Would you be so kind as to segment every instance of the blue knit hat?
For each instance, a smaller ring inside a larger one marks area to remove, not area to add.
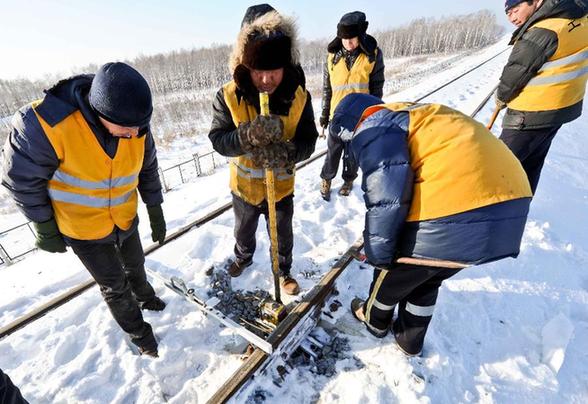
[[[89,103],[99,116],[112,123],[126,127],[143,127],[149,124],[153,109],[151,92],[147,81],[132,67],[124,63],[117,62],[106,64],[99,69],[92,82],[89,94]]]
[[[505,5],[504,3],[505,11],[506,12],[507,12],[512,8],[523,2],[527,1],[525,0],[505,0]]]

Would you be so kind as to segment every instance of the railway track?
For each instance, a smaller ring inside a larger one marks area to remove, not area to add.
[[[332,290],[338,277],[353,260],[355,255],[364,246],[361,239],[353,244],[313,288],[302,299],[290,312],[287,316],[268,337],[267,342],[272,345],[273,351],[271,355],[259,348],[255,348],[242,365],[214,395],[209,399],[210,403],[226,402],[244,387],[254,376],[258,375],[266,369],[274,357],[287,356],[296,348],[305,331],[315,325],[320,315],[320,308]],[[5,337],[30,324],[90,289],[96,284],[94,280],[89,280],[60,295],[12,322],[0,328],[0,339]],[[175,231],[167,236],[163,245],[153,244],[145,248],[145,255],[149,255],[191,231],[201,227],[228,211],[232,208],[232,203],[227,203]],[[419,102],[480,68],[506,51],[506,49],[493,56],[415,100]],[[300,169],[304,168],[326,155],[326,149],[316,153],[307,160],[298,164],[295,168]],[[470,116],[475,117],[491,98],[495,87],[478,106]]]

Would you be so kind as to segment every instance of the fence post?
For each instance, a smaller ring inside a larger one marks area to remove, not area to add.
[[[0,258],[6,265],[10,265],[13,263],[12,260],[2,245],[0,243]]]
[[[201,176],[201,170],[200,161],[198,153],[193,154],[193,156],[195,164],[196,172],[197,176]]]
[[[183,184],[185,183],[182,171],[182,166],[180,165],[178,165],[179,175],[180,173],[181,183]]]
[[[36,238],[36,234],[32,228],[31,226],[31,222],[30,221],[26,223],[26,224],[28,228],[35,238]]]
[[[162,168],[160,167],[158,167],[159,174],[161,179],[161,181],[163,185],[164,192],[168,192],[169,190],[169,189],[166,182],[164,173]]]

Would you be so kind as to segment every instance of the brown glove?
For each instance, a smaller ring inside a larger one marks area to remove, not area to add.
[[[266,168],[292,168],[295,164],[294,158],[295,152],[295,145],[289,142],[277,142],[268,145],[262,148],[255,148],[252,152],[252,161],[256,166]]]
[[[276,115],[264,116],[258,115],[253,121],[239,125],[238,131],[240,142],[244,150],[248,151],[254,147],[263,147],[275,142],[280,141],[283,135],[283,121]]]

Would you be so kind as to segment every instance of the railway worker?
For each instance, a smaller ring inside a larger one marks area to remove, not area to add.
[[[499,108],[508,108],[502,123],[503,130],[500,137],[521,162],[530,182],[533,193],[535,193],[543,165],[553,139],[562,125],[578,118],[582,112],[582,104],[588,77],[588,6],[584,3],[572,0],[506,0],[505,10],[510,22],[517,27],[509,44],[514,45],[508,61],[502,73],[496,96],[496,103]]]
[[[367,211],[365,219],[364,246],[368,262],[374,266],[374,273],[367,300],[354,299],[350,307],[357,319],[365,324],[369,332],[381,339],[391,328],[399,347],[410,356],[421,352],[441,283],[467,266],[480,264],[518,255],[532,193],[528,181],[520,163],[512,153],[481,124],[457,111],[439,104],[394,103],[380,104],[381,100],[366,94],[353,94],[345,97],[335,111],[329,130],[351,138],[351,149],[363,173],[362,186]],[[393,311],[398,306],[397,319],[392,323]]]
[[[44,98],[21,108],[12,119],[12,130],[3,149],[3,184],[10,192],[19,208],[33,224],[36,231],[36,247],[49,252],[62,253],[70,246],[100,287],[101,292],[115,320],[142,352],[157,357],[157,344],[151,326],[143,320],[140,308],[161,311],[166,307],[146,279],[143,251],[138,231],[137,190],[147,205],[153,240],[162,243],[165,237],[166,226],[161,206],[163,199],[157,168],[156,148],[149,126],[152,110],[151,92],[146,80],[133,68],[123,63],[107,63],[95,74],[79,75],[59,82],[46,92]]]
[[[268,218],[264,167],[274,168],[280,280],[281,289],[287,294],[293,295],[299,292],[298,282],[291,275],[293,241],[292,218],[295,171],[294,164],[308,158],[314,150],[318,133],[315,125],[311,97],[305,87],[304,74],[298,62],[298,51],[294,21],[281,15],[266,3],[250,7],[246,11],[230,62],[233,79],[219,90],[213,102],[213,119],[209,136],[215,150],[225,156],[233,157],[230,164],[230,187],[232,194],[235,217],[234,233],[236,241],[234,248],[235,257],[228,268],[229,275],[239,277],[243,270],[252,264],[256,245],[255,235],[260,214]],[[269,92],[270,117],[259,116],[259,92]]]
[[[336,107],[342,98],[351,93],[368,93],[379,98],[383,97],[384,73],[384,64],[382,52],[378,46],[375,38],[366,33],[368,25],[365,14],[359,11],[344,14],[337,25],[337,36],[327,47],[328,54],[323,73],[322,110],[320,121],[321,126],[326,129]],[[324,200],[330,200],[331,185],[332,179],[336,176],[342,154],[343,158],[342,178],[344,182],[338,193],[343,196],[348,196],[351,190],[358,171],[357,165],[351,157],[347,144],[338,137],[328,136],[328,149],[320,175],[321,179],[320,193]]]

